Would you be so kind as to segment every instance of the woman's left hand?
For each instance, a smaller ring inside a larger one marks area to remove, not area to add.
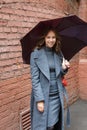
[[[70,68],[70,64],[68,60],[65,60],[65,66],[68,68]]]
[[[69,69],[70,68],[70,64],[69,61],[63,58],[62,67],[63,69],[67,69],[68,68]]]

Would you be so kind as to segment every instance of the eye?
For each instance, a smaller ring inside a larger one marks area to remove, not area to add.
[[[48,36],[47,35],[47,39],[50,39],[52,37]]]
[[[54,37],[51,38],[56,39],[55,35]]]
[[[47,39],[53,38],[51,39],[56,39],[56,37],[54,35],[53,37],[47,36]]]

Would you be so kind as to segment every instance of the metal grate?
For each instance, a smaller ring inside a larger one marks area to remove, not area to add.
[[[20,113],[20,130],[31,130],[31,123],[30,114],[30,110],[28,110],[30,109],[26,110]]]

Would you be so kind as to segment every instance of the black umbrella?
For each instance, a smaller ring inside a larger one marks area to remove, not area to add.
[[[85,22],[75,15],[70,16],[61,18],[60,18],[49,20],[39,22],[35,27],[20,40],[22,48],[22,55],[24,63],[29,64],[30,62],[30,53],[31,53],[33,48],[35,47],[38,40],[44,33],[47,30],[51,27],[55,29],[56,29],[56,30],[60,35],[62,40],[61,41],[62,45],[61,49],[63,53],[65,58],[68,60],[69,60],[80,50],[84,47],[87,46],[87,36],[86,38],[87,30],[87,23]]]

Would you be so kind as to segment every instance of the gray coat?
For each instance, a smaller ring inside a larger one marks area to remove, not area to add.
[[[31,72],[32,80],[32,85],[31,102],[31,130],[46,130],[47,126],[47,117],[48,109],[49,95],[50,79],[50,75],[48,63],[47,58],[45,52],[46,51],[42,48],[39,50],[35,49],[31,54],[30,63]],[[62,86],[61,79],[61,75],[66,73],[62,70],[61,63],[61,57],[55,53],[54,55],[55,65],[56,75],[59,92],[59,94],[61,105],[61,110],[59,124],[60,130],[64,130],[64,99],[63,95],[64,89],[63,91],[64,87]],[[37,110],[36,103],[40,101],[41,101],[44,100],[45,104],[44,112],[42,113]]]

